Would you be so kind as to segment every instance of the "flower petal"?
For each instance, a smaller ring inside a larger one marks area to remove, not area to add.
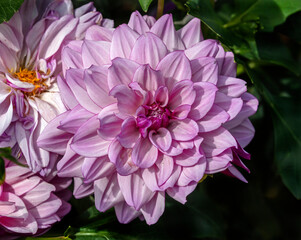
[[[59,76],[57,78],[58,89],[59,88],[61,94],[60,95],[63,102],[68,109],[72,109],[73,108],[77,105],[79,104],[72,91],[64,79]]]
[[[180,50],[181,50],[185,49],[184,45],[181,39],[177,34],[174,26],[173,19],[171,14],[166,14],[159,18],[151,28],[151,32],[155,34],[163,40],[169,51]]]
[[[111,29],[104,27],[96,25],[92,25],[94,26],[89,27],[86,32],[85,39],[89,40],[100,41],[106,41],[111,42],[112,40],[113,33],[113,29]]]
[[[134,115],[138,107],[141,105],[142,101],[142,97],[138,95],[132,90],[127,87],[128,86],[122,85],[116,85],[110,92],[110,96],[117,98],[117,102],[118,108],[120,112],[125,114]]]
[[[218,67],[216,59],[212,57],[201,57],[191,61],[192,77],[192,81],[196,83],[199,82],[209,82],[215,84],[217,84],[218,80]]]
[[[84,70],[80,69],[68,69],[66,73],[66,81],[71,90],[79,104],[89,111],[95,113],[99,113],[101,109],[97,104],[93,102],[93,101],[88,94],[86,88],[84,84]]]
[[[78,129],[83,124],[94,115],[94,114],[88,111],[81,106],[79,105],[76,106],[76,107],[69,111],[68,110],[68,114],[61,119],[60,124],[58,127],[58,129],[60,129],[69,133],[75,134]]]
[[[73,140],[71,144],[71,148],[77,153],[80,155],[87,157],[100,157],[106,155],[107,153],[110,142],[102,139],[97,133],[97,129],[99,128],[99,122],[97,118],[97,114],[95,116],[91,118],[78,129],[73,138]]]
[[[168,51],[165,45],[161,39],[159,37],[152,33],[146,33],[145,35],[141,35],[137,40],[134,45],[133,49],[130,56],[130,59],[136,61],[137,63],[144,64],[149,64],[154,70],[158,64],[161,60],[161,59],[167,55]]]
[[[129,176],[123,176],[119,175],[117,176],[120,189],[124,197],[127,204],[133,207],[134,207],[138,212],[142,206],[143,208],[143,205],[151,200],[155,193],[150,190],[145,184],[140,174],[135,173],[137,174],[127,175]]]
[[[99,106],[103,108],[117,101],[113,98],[114,97],[109,96],[109,88],[107,82],[107,69],[103,67],[97,66],[93,66],[86,70],[85,71],[84,76],[84,80],[86,87],[88,93],[91,99]]]
[[[240,97],[243,93],[247,91],[246,84],[246,82],[240,79],[236,78],[223,76],[219,76],[219,80],[218,81],[217,86],[219,89],[219,91],[231,97]]]
[[[67,145],[67,148],[65,153],[62,159],[58,162],[57,167],[58,172],[58,176],[63,177],[82,177],[82,173],[81,169],[84,159],[84,157],[77,154],[70,148],[70,145]]]
[[[208,39],[203,41],[202,41],[194,45],[190,48],[186,49],[185,52],[186,56],[191,60],[196,59],[202,57],[215,57],[219,50],[219,46],[217,41],[212,39]]]
[[[170,53],[163,58],[158,65],[156,69],[161,71],[162,75],[166,78],[167,78],[167,85],[169,89],[172,89],[175,83],[185,79],[191,79],[191,68],[190,63],[188,59],[185,55],[183,51],[175,51]]]
[[[62,62],[63,72],[70,68],[83,68],[83,66],[82,57],[80,53],[74,50],[69,47],[64,47],[62,51]]]
[[[123,201],[123,197],[121,192],[120,189],[116,175],[117,174],[113,174],[110,176],[108,176],[95,181],[94,183],[95,199],[95,205],[97,209],[101,212],[104,212],[119,203]]]
[[[253,138],[255,133],[255,130],[250,120],[249,119],[245,119],[241,124],[229,130],[229,131],[235,138],[238,142],[243,148],[247,146]]]
[[[224,170],[228,168],[231,164],[230,162],[233,160],[232,151],[229,149],[224,152],[218,155],[210,157],[207,157],[207,161],[206,174],[212,174],[223,171]]]
[[[100,122],[100,127],[99,125],[98,132],[99,136],[106,140],[113,140],[119,133],[121,129],[122,120],[116,116],[116,113],[118,113],[118,109],[117,104],[112,104],[106,107],[99,113],[98,118]]]
[[[199,159],[199,160],[195,165],[191,166],[183,167],[183,169],[177,183],[178,186],[184,186],[182,187],[189,185],[189,184],[194,182],[198,182],[203,178],[206,168],[206,159],[203,155],[203,157]]]
[[[80,199],[86,197],[90,195],[94,192],[93,185],[92,183],[86,184],[84,183],[82,178],[75,177],[74,180],[74,187],[73,194],[76,199]]]
[[[218,90],[216,86],[210,83],[203,82],[199,82],[194,84],[194,88],[196,95],[196,97],[189,114],[188,117],[192,118],[190,119],[198,120],[204,117],[209,111],[212,107],[215,100],[215,96],[217,91]]]
[[[232,98],[220,92],[217,92],[216,96],[215,103],[216,104],[227,112],[229,115],[230,116],[229,121],[233,119],[234,117],[238,115],[238,114],[241,110],[243,105],[243,100],[240,98]]]
[[[201,136],[205,139],[204,140],[201,145],[207,157],[215,156],[232,147],[237,147],[237,143],[235,139],[231,134],[231,133],[222,127],[221,127],[216,130],[207,133],[203,133]]]
[[[178,120],[172,119],[169,124],[168,129],[170,132],[173,139],[179,141],[188,141],[192,139],[197,136],[199,130],[196,122],[188,118],[183,120]]]
[[[13,104],[10,97],[7,97],[0,105],[0,136],[3,134],[11,123],[13,118],[13,111],[14,109]]]
[[[71,111],[68,111],[58,116],[48,123],[40,135],[37,142],[38,146],[48,151],[57,153],[63,155],[64,155],[69,139],[73,136],[73,134],[63,131],[58,128],[60,126],[60,122],[66,118],[70,112]]]
[[[164,80],[162,76],[159,71],[156,71],[152,69],[149,65],[141,65],[136,71],[133,78],[133,82],[138,82],[142,89],[146,91],[151,91],[153,94],[160,86],[164,85]]]
[[[170,148],[172,142],[172,138],[170,132],[165,128],[160,128],[157,130],[151,130],[149,133],[149,139],[159,150],[166,151]]]
[[[165,192],[157,192],[155,196],[146,204],[141,208],[141,211],[148,225],[151,225],[156,223],[159,219],[163,213],[165,208]]]
[[[99,158],[85,158],[82,165],[82,173],[84,180],[85,183],[89,183],[93,182],[98,179],[103,178],[110,175],[115,171],[115,167],[114,166],[109,160],[107,155]]]
[[[138,11],[136,11],[132,13],[130,19],[128,23],[128,26],[138,33],[140,34],[144,34],[150,30],[148,25],[141,15]]]
[[[170,93],[168,107],[172,110],[182,105],[192,105],[195,100],[196,96],[196,91],[195,93],[193,82],[189,80],[182,80],[174,85],[174,87]]]
[[[108,72],[108,85],[110,89],[111,89],[116,86],[122,84],[126,85],[130,84],[133,80],[134,74],[137,69],[138,69],[139,65],[135,62],[127,59],[117,58],[113,60],[112,59],[112,64],[109,69]]]
[[[47,59],[54,55],[57,52],[66,36],[72,32],[75,28],[78,23],[79,20],[70,15],[67,15],[62,17],[58,20],[54,22],[49,26],[45,32],[43,37],[42,37],[39,49],[40,49],[39,54],[39,58],[42,58]]]
[[[138,170],[138,168],[132,161],[131,154],[132,156],[132,149],[129,149],[123,148],[121,144],[116,140],[112,141],[109,147],[108,155],[111,162],[114,163],[117,171],[120,175],[125,176],[129,175]]]
[[[225,123],[224,127],[228,129],[234,128],[235,127],[242,123],[244,120],[252,115],[257,111],[258,105],[258,100],[252,95],[246,92],[241,97],[241,98],[243,101],[243,105],[240,112],[236,115],[236,117],[226,123]]]
[[[187,200],[186,199],[186,198],[190,193],[194,191],[197,185],[197,182],[191,182],[188,186],[180,187],[175,187],[167,189],[167,194],[171,197],[178,201],[179,202],[183,204],[185,204]]]
[[[125,58],[129,58],[131,52],[133,48],[134,44],[139,36],[140,35],[133,30],[127,25],[123,24],[118,27],[115,30],[113,34],[111,46],[110,58],[113,59],[117,57]]]
[[[82,52],[81,54],[84,68],[88,68],[93,65],[99,66],[109,64],[111,63],[110,56],[111,43],[106,41],[102,41],[84,40],[82,47]]]
[[[188,22],[184,27],[177,31],[177,33],[182,40],[186,48],[188,48],[199,42],[203,40],[203,36],[201,30],[201,23],[199,19],[198,18],[194,18]]]
[[[115,212],[119,222],[125,224],[129,223],[130,222],[141,214],[140,212],[135,210],[134,208],[130,206],[124,201],[122,202],[121,202],[115,206]]]
[[[156,162],[158,155],[158,151],[156,147],[150,142],[148,138],[140,138],[133,148],[132,156],[132,160],[134,164],[141,168],[146,168],[150,167]]]
[[[8,24],[4,22],[5,23],[0,24],[0,39],[1,43],[5,44],[6,46],[16,52],[20,51],[21,50],[21,46],[19,41],[12,28]]]
[[[138,127],[137,129],[137,124],[135,119],[134,117],[130,117],[125,120],[124,120],[122,124],[120,133],[117,138],[121,145],[126,148],[133,148],[137,141],[140,136],[140,133]]]
[[[216,105],[213,105],[213,106],[210,110],[206,115],[206,116],[199,120],[197,123],[199,127],[199,132],[209,132],[218,128],[230,118],[229,114],[221,108]]]
[[[191,166],[192,166],[198,163],[200,159],[201,159],[204,157],[204,153],[201,151],[200,146],[203,140],[203,138],[197,137],[193,142],[193,148],[189,149],[189,148],[184,149],[183,152],[179,155],[174,157],[174,160],[176,164],[184,167]]]

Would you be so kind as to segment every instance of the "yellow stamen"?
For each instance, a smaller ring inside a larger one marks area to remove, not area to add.
[[[32,70],[29,70],[25,68],[24,69],[20,68],[19,72],[14,73],[14,77],[18,78],[20,81],[29,83],[35,86],[34,90],[31,92],[26,93],[26,95],[33,96],[40,93],[47,88],[47,85],[45,83],[45,79],[39,78],[37,72]]]

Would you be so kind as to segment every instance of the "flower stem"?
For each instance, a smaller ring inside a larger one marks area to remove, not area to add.
[[[158,19],[163,15],[164,5],[164,0],[158,0],[157,13],[156,19],[157,18]]]

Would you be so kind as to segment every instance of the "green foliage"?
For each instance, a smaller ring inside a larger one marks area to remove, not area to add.
[[[146,12],[147,12],[149,7],[153,0],[139,0],[140,5],[143,11]]]
[[[11,149],[9,148],[0,148],[0,185],[2,185],[5,179],[5,166],[4,157],[7,160],[11,161],[20,166],[25,167],[27,166],[19,162],[13,157],[11,153]]]
[[[283,182],[296,198],[301,199],[301,134],[299,126],[301,122],[300,108],[301,102],[300,94],[296,94],[301,91],[300,82],[301,69],[298,51],[300,55],[300,45],[293,41],[300,41],[301,32],[300,25],[296,24],[301,22],[301,1],[293,0],[239,0],[219,1],[215,4],[209,0],[191,0],[186,3],[192,15],[199,17],[216,36],[218,39],[235,53],[236,60],[243,65],[246,71],[263,100],[267,103],[267,112],[271,112],[274,126],[274,149],[275,163],[282,178]],[[284,25],[277,27],[280,24]],[[286,82],[290,83],[285,85]]]
[[[19,9],[24,0],[0,0],[0,22],[7,21],[12,17],[15,12]]]
[[[2,185],[4,183],[5,179],[5,163],[3,158],[1,156],[0,158],[0,185]]]

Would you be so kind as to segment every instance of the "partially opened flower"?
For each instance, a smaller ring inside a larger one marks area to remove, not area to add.
[[[66,189],[70,183],[70,181],[61,179],[59,182],[54,179],[52,180],[53,184],[44,180],[39,176],[31,172],[30,169],[18,166],[9,161],[5,161],[5,165],[6,177],[4,182],[0,187],[0,239],[10,239],[10,237],[17,237],[31,235],[40,234],[48,230],[53,224],[57,222],[70,211],[70,205],[64,200],[69,200],[70,195]]]
[[[55,158],[55,154],[51,154],[37,147],[36,140],[40,132],[51,119],[66,109],[60,99],[56,82],[56,78],[61,70],[61,57],[60,53],[63,46],[72,40],[78,39],[82,39],[87,28],[96,24],[100,24],[101,19],[101,14],[96,12],[92,4],[87,4],[74,11],[71,0],[51,1],[45,1],[25,0],[19,11],[7,22],[0,24],[0,49],[1,53],[0,60],[0,147],[15,147],[17,152],[20,148],[19,156],[24,155],[29,166],[34,172],[41,171],[41,174],[46,175],[51,171],[48,167]]]
[[[205,174],[222,172],[246,181],[234,165],[238,165],[248,171],[241,161],[239,156],[249,159],[249,154],[242,150],[254,136],[254,128],[247,118],[256,112],[258,102],[247,90],[244,81],[236,78],[236,67],[232,53],[224,51],[221,45],[215,40],[203,40],[199,19],[193,19],[184,27],[176,32],[171,15],[164,15],[157,21],[151,17],[143,17],[136,11],[131,17],[128,25],[124,24],[112,30],[94,26],[88,29],[85,40],[80,42],[71,42],[63,51],[63,65],[65,78],[58,81],[63,101],[69,110],[52,120],[46,128],[39,140],[39,144],[47,150],[65,154],[58,164],[59,177],[74,177],[74,195],[78,198],[94,193],[96,208],[102,212],[114,206],[119,222],[126,223],[138,216],[149,224],[155,224],[164,211],[166,194],[180,202],[185,204],[187,195],[191,193]]]

